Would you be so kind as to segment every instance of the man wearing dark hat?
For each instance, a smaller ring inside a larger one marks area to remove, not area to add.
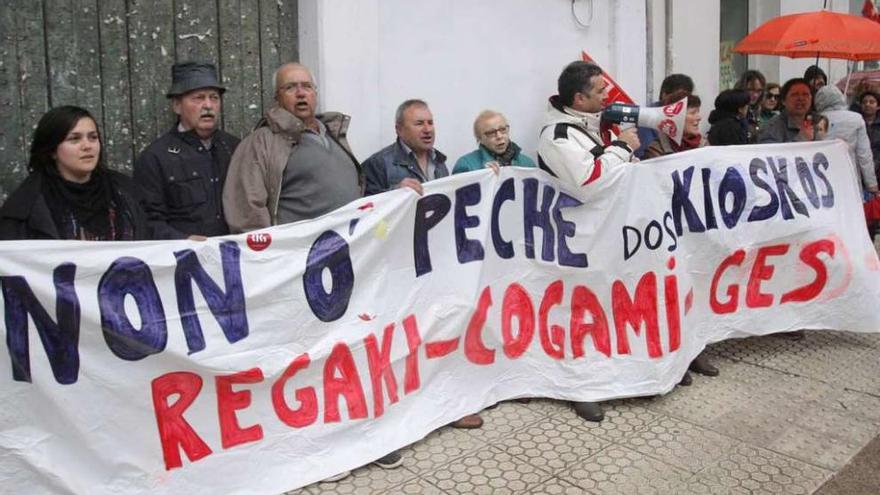
[[[225,89],[219,82],[214,64],[187,62],[172,65],[172,84],[167,94],[178,120],[174,127],[154,141],[138,156],[134,168],[134,178],[141,187],[143,208],[148,216],[155,239],[201,238],[228,234],[229,230],[225,221],[222,208],[222,192],[231,156],[239,143],[239,139],[219,129],[221,105],[221,96]]]

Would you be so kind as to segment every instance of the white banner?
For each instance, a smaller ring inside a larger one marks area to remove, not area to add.
[[[525,396],[591,401],[669,392],[705,344],[727,338],[806,328],[871,332],[880,329],[880,263],[868,238],[853,169],[843,143],[708,148],[620,168],[586,189],[571,188],[536,170],[516,169],[460,175],[427,184],[423,198],[406,189],[362,199],[317,220],[203,242],[86,243],[17,241],[2,244],[0,263],[6,352],[0,352],[0,481],[5,492],[116,494],[253,493],[274,495],[367,463],[450,422],[500,400]]]

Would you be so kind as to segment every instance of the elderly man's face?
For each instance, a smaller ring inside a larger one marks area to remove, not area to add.
[[[430,110],[427,106],[419,105],[412,105],[403,112],[403,123],[396,125],[396,130],[399,137],[407,146],[415,152],[429,152],[433,147],[435,138],[435,134],[433,116]]]
[[[282,107],[306,123],[311,122],[314,118],[316,110],[316,89],[310,72],[302,66],[286,66],[278,71],[276,84],[277,88],[276,99]]]
[[[174,112],[178,115],[180,123],[185,130],[194,130],[200,138],[205,139],[211,136],[219,126],[219,119],[221,108],[221,99],[220,92],[213,88],[205,88],[192,91],[180,96],[174,97],[172,107]]]
[[[479,141],[482,145],[496,154],[503,154],[508,148],[510,142],[509,135],[509,127],[505,118],[499,114],[482,120],[478,125]]]

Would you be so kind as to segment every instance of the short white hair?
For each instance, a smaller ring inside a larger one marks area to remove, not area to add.
[[[273,94],[277,95],[279,89],[278,84],[278,78],[279,74],[283,69],[291,67],[295,67],[304,69],[309,75],[311,81],[317,92],[317,86],[314,75],[310,69],[306,66],[298,62],[289,62],[283,64],[276,69],[273,73]]]
[[[493,117],[499,116],[507,122],[507,120],[505,116],[499,112],[492,110],[487,110],[482,111],[476,118],[473,125],[473,130],[475,138],[480,142],[481,134],[479,128],[480,123]]]

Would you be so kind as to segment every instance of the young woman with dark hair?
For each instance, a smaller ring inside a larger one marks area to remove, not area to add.
[[[781,87],[778,83],[772,82],[767,84],[765,91],[764,98],[761,104],[761,109],[758,116],[759,128],[764,128],[769,121],[769,120],[778,115],[781,109]]]
[[[715,146],[749,144],[749,125],[747,119],[750,97],[747,91],[739,89],[730,89],[721,92],[715,99],[715,108],[710,114],[708,119],[711,126],[707,135],[709,144]]]
[[[38,239],[99,240],[143,240],[151,237],[132,182],[128,177],[107,168],[104,163],[100,135],[94,118],[87,110],[73,106],[63,106],[50,109],[40,120],[33,134],[28,167],[29,175],[9,197],[0,210],[0,240]]]

